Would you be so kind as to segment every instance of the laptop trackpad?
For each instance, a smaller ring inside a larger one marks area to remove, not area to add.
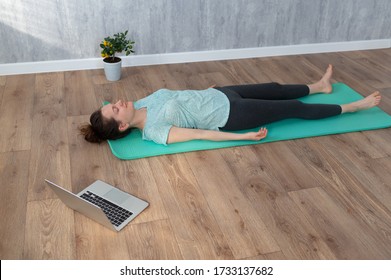
[[[104,195],[104,197],[113,202],[117,204],[119,204],[123,203],[127,198],[128,200],[128,195],[125,193],[121,191],[116,189],[112,189]]]

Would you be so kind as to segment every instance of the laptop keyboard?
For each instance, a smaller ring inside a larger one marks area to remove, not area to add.
[[[113,225],[118,226],[121,224],[133,214],[133,213],[97,195],[89,191],[85,192],[80,197],[84,199],[101,208],[108,218]]]

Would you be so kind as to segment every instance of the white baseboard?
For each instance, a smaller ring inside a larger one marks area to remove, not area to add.
[[[135,55],[122,57],[124,67],[131,66],[138,66],[164,64],[224,60],[250,58],[291,55],[321,53],[348,51],[376,49],[387,48],[391,48],[391,39],[384,39],[380,40],[354,41],[346,42],[324,43],[266,47],[220,50],[191,52],[173,53],[146,55]],[[80,70],[97,69],[103,68],[103,63],[101,58],[90,58],[86,59],[78,59],[51,61],[0,64],[0,75],[12,75],[51,72]]]

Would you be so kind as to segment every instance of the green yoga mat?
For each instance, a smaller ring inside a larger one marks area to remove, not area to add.
[[[259,144],[277,141],[319,136],[385,128],[391,127],[391,116],[386,113],[376,106],[375,108],[354,113],[350,113],[325,119],[317,120],[307,120],[293,119],[285,120],[266,125],[268,129],[268,137],[259,141],[232,141],[216,142],[204,140],[195,140],[187,142],[170,144],[167,146],[156,144],[154,142],[142,140],[141,133],[138,129],[134,129],[129,135],[121,139],[108,141],[110,147],[113,154],[120,159],[124,160],[128,160],[161,155],[203,150],[223,148],[237,146]],[[352,102],[363,98],[362,96],[343,83],[333,84],[333,94],[317,94],[304,97],[300,99],[304,102],[309,103],[344,104]],[[251,130],[244,130],[237,133],[243,133]]]

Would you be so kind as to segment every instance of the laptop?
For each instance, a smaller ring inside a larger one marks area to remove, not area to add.
[[[146,208],[149,206],[149,203],[128,193],[122,191],[117,188],[102,181],[97,180],[86,188],[76,195],[69,191],[46,179],[44,180],[52,190],[53,190],[63,203],[74,210],[79,212],[112,230],[119,231],[123,228]]]

